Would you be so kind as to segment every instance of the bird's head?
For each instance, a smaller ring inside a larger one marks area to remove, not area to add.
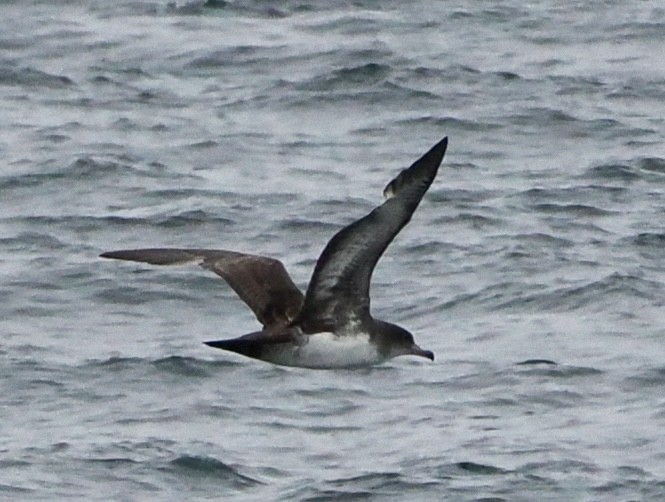
[[[413,335],[405,329],[397,325],[387,322],[379,321],[381,332],[382,344],[387,352],[388,358],[391,358],[404,355],[413,355],[427,358],[433,361],[435,356],[431,351],[422,349],[415,343]]]

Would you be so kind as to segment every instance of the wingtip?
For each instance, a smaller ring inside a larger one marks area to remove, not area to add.
[[[443,154],[447,148],[448,144],[448,136],[446,136],[436,144],[432,149],[433,150],[443,150]]]
[[[386,185],[383,192],[384,198],[389,199],[395,196],[402,186],[408,183],[412,178],[416,172],[429,172],[427,183],[427,187],[431,184],[442,162],[446,152],[448,143],[448,137],[446,136],[433,146],[415,162],[409,168],[405,169],[396,177]]]
[[[227,340],[209,340],[202,342],[202,343],[207,346],[215,348],[226,348],[226,344]]]

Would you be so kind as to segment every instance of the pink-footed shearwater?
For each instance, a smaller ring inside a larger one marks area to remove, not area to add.
[[[414,341],[412,334],[400,326],[373,318],[370,313],[369,287],[372,273],[379,259],[392,240],[407,223],[436,176],[447,147],[447,138],[444,138],[413,164],[388,183],[383,193],[387,200],[364,217],[345,227],[332,237],[318,259],[305,295],[295,285],[281,262],[275,259],[225,250],[152,248],[106,252],[100,257],[143,262],[158,265],[198,264],[223,278],[255,314],[264,329],[237,338],[204,342],[210,346],[280,365],[321,369],[366,367],[403,355],[414,355],[434,360],[434,354],[419,347]]]

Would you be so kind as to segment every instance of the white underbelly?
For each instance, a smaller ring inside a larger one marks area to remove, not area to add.
[[[276,350],[267,360],[276,364],[317,369],[349,368],[370,366],[382,362],[385,358],[380,355],[374,344],[370,343],[368,335],[352,336],[338,336],[328,332],[311,335],[304,335],[304,344]]]

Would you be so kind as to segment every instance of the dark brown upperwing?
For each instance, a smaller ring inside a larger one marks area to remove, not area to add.
[[[266,327],[286,326],[298,315],[303,302],[303,295],[291,279],[283,264],[278,260],[266,257],[222,250],[150,248],[146,249],[124,250],[105,252],[100,257],[141,262],[157,265],[176,265],[194,263],[214,272],[225,280],[238,295],[251,309],[259,321]]]
[[[404,170],[385,187],[384,195],[388,200],[367,215],[339,231],[329,242],[318,259],[306,293],[303,307],[297,320],[306,331],[335,328],[350,323],[367,321],[369,314],[369,291],[371,276],[377,262],[389,244],[409,220],[436,176],[447,147],[447,138],[444,138],[408,168]]]

